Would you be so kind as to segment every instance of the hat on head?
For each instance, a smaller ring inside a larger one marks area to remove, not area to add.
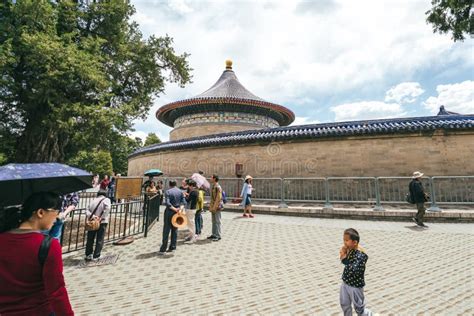
[[[421,178],[424,174],[419,171],[415,171],[413,174],[412,178],[414,179],[419,178]]]
[[[245,181],[249,179],[253,179],[252,176],[248,175],[246,176],[244,181]]]

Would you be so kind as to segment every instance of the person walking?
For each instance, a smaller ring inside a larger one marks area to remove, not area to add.
[[[423,221],[426,209],[424,203],[428,200],[428,196],[423,187],[421,180],[424,174],[418,171],[415,171],[412,176],[412,180],[409,185],[409,189],[411,200],[416,205],[417,209],[417,213],[413,220],[418,226],[427,228],[428,226],[423,223]]]
[[[0,223],[0,315],[4,316],[13,315],[74,315],[67,292],[63,274],[62,248],[58,240],[40,232],[50,230],[58,215],[62,201],[57,194],[45,192],[31,194],[20,208],[9,208],[0,210],[6,215]]]
[[[102,249],[103,247],[105,234],[109,219],[109,216],[111,208],[111,200],[107,196],[107,191],[103,190],[99,190],[96,198],[92,202],[89,207],[86,211],[86,215],[89,220],[95,218],[100,221],[100,225],[98,230],[90,231],[87,232],[87,238],[85,254],[85,261],[97,260],[100,258]],[[94,240],[95,242],[95,250],[94,247]]]
[[[249,175],[248,174],[245,178],[242,190],[240,196],[242,199],[241,205],[245,208],[244,209],[243,217],[248,217],[253,218],[254,216],[251,211],[252,206],[251,202],[251,198],[253,190],[253,186],[252,184],[253,178]]]
[[[173,215],[180,211],[180,208],[184,206],[186,202],[183,192],[178,188],[176,186],[176,181],[172,180],[169,183],[170,190],[169,188],[165,193],[166,208],[164,213],[162,245],[161,246],[158,254],[163,256],[166,252],[170,253],[176,250],[177,238],[177,228],[172,225],[172,219]],[[171,242],[169,247],[167,251],[170,232],[171,232]]]
[[[115,172],[114,174],[111,178],[109,183],[107,187],[107,191],[108,191],[107,195],[109,199],[110,199],[112,203],[113,203],[117,202],[115,200],[116,182],[116,177]]]
[[[150,186],[150,183],[155,181],[153,180],[154,178],[153,176],[149,176],[147,180],[142,184],[142,189],[145,190],[146,190],[147,187]]]
[[[53,225],[50,230],[43,232],[54,238],[60,242],[61,242],[61,239],[64,223],[67,217],[71,212],[75,210],[75,209],[79,203],[79,194],[76,192],[74,192],[61,196],[62,201],[59,213]]]
[[[157,181],[157,185],[156,185],[158,192],[160,201],[160,205],[164,204],[163,203],[163,196],[164,198],[163,189],[163,182],[164,181],[161,180]]]
[[[203,226],[203,218],[202,213],[204,210],[204,199],[205,191],[203,187],[202,186],[199,190],[198,199],[196,207],[197,211],[196,212],[195,218],[196,232],[196,236],[199,237],[201,235]]]
[[[92,182],[92,186],[94,189],[98,187],[99,185],[99,175],[94,175]]]
[[[110,182],[109,177],[108,175],[104,175],[104,179],[100,182],[100,189],[105,190],[107,190],[109,183]]]
[[[154,181],[151,181],[149,187],[148,185],[146,189],[146,193],[147,193],[153,196],[157,194],[158,192],[158,188],[156,186]]]
[[[342,277],[342,283],[340,289],[340,303],[344,316],[352,316],[352,304],[354,308],[358,316],[371,316],[372,312],[365,307],[366,303],[364,295],[365,277],[365,269],[368,258],[368,256],[359,244],[360,238],[359,234],[354,228],[349,228],[344,231],[343,236],[343,245],[340,250],[340,259],[342,264],[344,264],[344,269]]]
[[[222,189],[218,182],[220,178],[216,175],[213,175],[211,179],[211,186],[212,184],[211,193],[211,199],[209,207],[209,211],[211,212],[212,216],[212,234],[206,238],[213,241],[217,241],[221,240],[221,235],[222,231],[221,224],[221,212],[223,208],[222,199]]]
[[[186,242],[190,242],[194,243],[196,239],[196,232],[195,219],[199,194],[199,192],[196,187],[196,182],[191,179],[188,183],[189,193],[186,199],[188,204],[188,208],[186,212],[187,222],[187,226],[189,231],[189,235],[185,239]]]

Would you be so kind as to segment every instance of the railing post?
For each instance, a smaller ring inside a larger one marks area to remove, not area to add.
[[[384,209],[382,205],[381,204],[381,199],[379,183],[379,179],[377,176],[375,179],[375,187],[376,199],[376,203],[373,209],[375,211],[384,211]]]
[[[430,177],[430,201],[431,205],[428,209],[428,211],[436,212],[440,212],[442,210],[437,206],[436,201],[435,190],[434,186],[434,182],[433,177]]]
[[[279,208],[288,208],[288,206],[285,201],[284,186],[284,178],[280,178],[281,185],[280,189],[281,201],[278,207]]]
[[[325,181],[326,200],[325,203],[323,210],[332,210],[333,208],[332,204],[330,203],[329,194],[329,186],[328,179],[326,176]]]
[[[143,201],[144,205],[143,211],[144,219],[144,237],[146,238],[148,234],[148,230],[149,222],[148,218],[149,214],[149,207],[147,206],[145,200],[146,202],[145,196]],[[146,194],[145,192],[144,194]]]

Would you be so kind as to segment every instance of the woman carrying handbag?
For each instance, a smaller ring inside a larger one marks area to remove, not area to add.
[[[86,212],[86,225],[87,235],[86,250],[85,254],[86,256],[85,260],[88,261],[100,259],[101,252],[103,247],[105,234],[111,207],[111,202],[107,195],[107,191],[103,190],[99,190],[96,198],[92,202]],[[94,247],[94,240],[96,241],[95,248]]]

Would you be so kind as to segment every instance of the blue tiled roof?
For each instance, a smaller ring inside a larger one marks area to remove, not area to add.
[[[366,135],[399,134],[426,131],[433,131],[440,128],[450,130],[461,130],[465,129],[474,130],[474,114],[472,115],[447,115],[413,118],[404,118],[358,121],[292,126],[227,133],[185,139],[157,144],[142,148],[130,155],[129,158],[149,153],[172,150],[201,148],[210,147],[234,145],[240,145],[256,143],[268,143],[274,141],[280,141],[302,139],[316,139],[330,137],[359,136]]]
[[[193,99],[218,98],[216,99],[227,98],[234,98],[254,100],[261,101],[265,101],[247,90],[240,82],[235,74],[233,70],[225,70],[221,76],[215,84],[210,88],[204,92],[192,98]]]

